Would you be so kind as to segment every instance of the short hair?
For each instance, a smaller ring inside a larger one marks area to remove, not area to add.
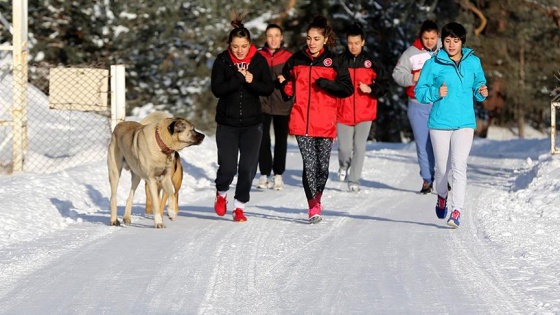
[[[266,28],[265,33],[270,29],[277,29],[279,30],[281,34],[283,34],[283,30],[278,24],[270,23],[272,24],[268,24]]]
[[[362,27],[358,22],[354,22],[350,27],[347,32],[346,34],[347,38],[349,36],[361,36],[362,39],[365,39],[365,34]]]
[[[442,40],[446,38],[447,37],[455,38],[459,38],[464,46],[465,42],[466,44],[466,30],[461,24],[454,22],[453,22],[446,24],[442,29],[441,36]]]
[[[418,37],[422,37],[422,36],[425,32],[429,32],[434,31],[437,33],[439,33],[439,29],[437,24],[433,20],[429,20],[429,19],[423,22],[420,29]]]

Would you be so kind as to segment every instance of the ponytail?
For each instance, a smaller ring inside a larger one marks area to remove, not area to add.
[[[337,41],[336,36],[332,28],[328,23],[327,19],[324,16],[320,15],[316,15],[308,27],[307,30],[308,31],[313,28],[319,30],[319,31],[323,36],[327,38],[327,42],[326,45],[333,48],[337,46],[336,45]]]
[[[227,44],[231,43],[233,38],[236,37],[243,38],[247,38],[249,42],[251,42],[250,33],[248,29],[244,27],[243,20],[248,13],[243,11],[241,12],[230,11],[231,22],[230,23],[234,29],[229,33],[228,40]]]

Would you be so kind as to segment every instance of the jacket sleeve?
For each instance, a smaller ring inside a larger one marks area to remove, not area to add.
[[[337,58],[337,62],[335,64],[335,70],[337,73],[335,80],[329,80],[323,78],[319,80],[323,82],[316,82],[319,86],[333,96],[337,97],[342,98],[348,97],[352,95],[354,91],[354,87],[348,70],[348,65],[346,61],[342,58]]]
[[[412,65],[410,61],[410,57],[407,49],[400,57],[392,73],[393,80],[401,87],[408,87],[413,85]]]
[[[474,71],[473,93],[475,97],[476,101],[481,102],[485,100],[487,98],[480,94],[479,89],[482,85],[486,85],[486,79],[480,61],[480,59],[476,58],[475,62]]]
[[[254,58],[256,63],[254,68],[255,73],[253,73],[253,81],[250,83],[245,83],[248,85],[248,89],[260,96],[268,96],[272,94],[274,90],[274,83],[271,78],[270,71],[267,64],[265,59],[260,55],[256,58]]]
[[[292,61],[290,57],[284,65],[282,69],[282,75],[285,79],[286,80],[279,85],[281,85],[280,90],[281,90],[282,98],[284,101],[288,101],[292,99],[294,95],[292,78],[291,71],[293,62]]]
[[[380,63],[374,62],[372,66],[377,75],[375,82],[370,85],[371,91],[370,95],[374,97],[380,97],[384,96],[387,92],[389,88],[390,84],[390,80],[388,72],[384,68]]]
[[[221,98],[227,96],[232,93],[240,89],[244,81],[244,76],[240,73],[236,71],[230,66],[222,58],[218,57],[214,62],[212,69],[211,76],[211,88],[212,92],[217,98]]]
[[[434,66],[435,64],[434,59],[430,59],[425,63],[423,67],[418,81],[414,90],[415,95],[417,99],[420,103],[432,103],[440,99],[439,90],[439,86],[435,86],[434,73]]]

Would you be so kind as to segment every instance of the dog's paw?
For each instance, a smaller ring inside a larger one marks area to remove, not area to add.
[[[120,222],[117,218],[117,220],[111,221],[111,226],[120,226]]]
[[[155,226],[156,229],[165,228],[167,227],[162,223],[156,223]]]
[[[123,218],[123,224],[128,225],[132,224],[131,223],[131,219],[129,218]]]

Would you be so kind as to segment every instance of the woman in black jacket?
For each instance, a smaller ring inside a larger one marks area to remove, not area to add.
[[[218,55],[213,65],[211,77],[211,88],[214,95],[219,99],[215,119],[217,123],[216,137],[218,158],[218,166],[217,175],[215,180],[216,190],[215,212],[220,216],[226,215],[227,207],[227,192],[236,174],[238,175],[234,199],[233,221],[240,222],[247,220],[243,212],[245,205],[250,200],[250,189],[256,173],[260,145],[263,131],[262,126],[263,118],[259,96],[268,96],[273,92],[274,86],[266,59],[257,52],[257,47],[251,43],[250,33],[243,25],[242,21],[244,14],[234,16],[231,25],[235,28],[229,33],[228,42],[228,49]]]

